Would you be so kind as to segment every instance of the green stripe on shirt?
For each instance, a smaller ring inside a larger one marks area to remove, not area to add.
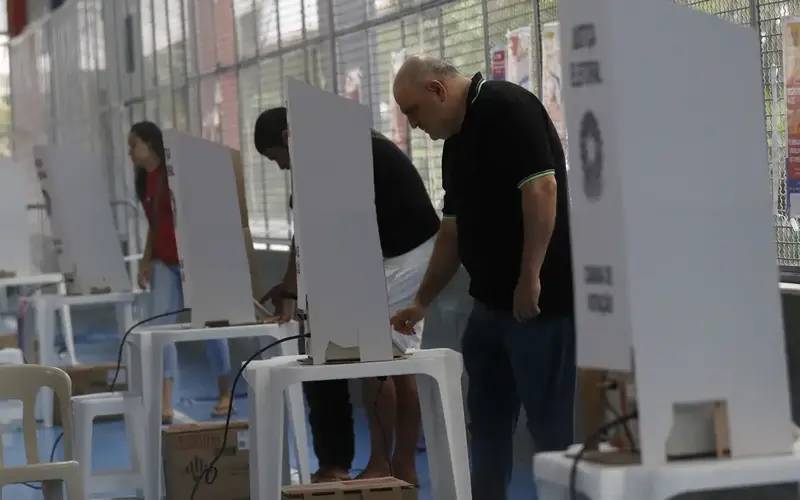
[[[537,179],[541,178],[546,176],[555,175],[555,169],[551,169],[534,174],[530,175],[519,182],[517,187],[520,189],[526,184]]]

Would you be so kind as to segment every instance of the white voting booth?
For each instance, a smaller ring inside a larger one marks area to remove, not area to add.
[[[252,363],[244,373],[249,385],[251,499],[266,500],[279,499],[284,467],[281,444],[284,437],[284,415],[282,405],[275,405],[274,401],[303,382],[413,374],[417,376],[434,498],[464,500],[471,498],[461,386],[462,361],[458,353],[445,349],[425,350],[401,359],[394,359],[389,321],[387,292],[376,222],[369,111],[357,103],[317,89],[305,83],[288,79],[288,111],[300,305],[306,309],[311,359],[304,356],[283,356]]]
[[[758,33],[663,0],[563,0],[559,5],[565,78],[564,92],[570,140],[571,222],[576,298],[578,364],[582,367],[634,373],[642,465],[649,468],[615,473],[619,484],[639,478],[639,491],[602,495],[600,489],[614,482],[593,481],[610,470],[581,465],[578,483],[591,498],[667,498],[659,495],[706,488],[713,475],[716,486],[776,482],[787,469],[771,462],[772,477],[741,471],[760,467],[740,459],[777,456],[794,461],[786,361],[769,190]],[[704,470],[704,463],[686,462],[683,469],[666,465],[672,448],[683,450],[681,439],[712,445],[696,452],[714,452],[714,444],[722,445],[733,461],[708,461],[723,470]],[[535,471],[541,486],[565,482],[572,462],[559,454],[537,456]],[[734,464],[740,471],[726,475],[726,463]],[[674,478],[693,470],[691,482]]]
[[[371,118],[369,109],[342,98],[335,98],[299,82],[292,82],[288,112],[292,165],[293,205],[300,305],[308,314],[311,333],[310,354],[315,364],[337,359],[369,361],[390,360],[393,356],[386,284],[376,218],[371,143]]]
[[[35,296],[31,303],[34,311],[36,336],[39,346],[39,362],[50,367],[63,364],[55,351],[55,336],[54,313],[59,309],[110,304],[118,306],[118,321],[121,332],[132,322],[132,303],[134,299],[120,241],[112,216],[110,192],[105,166],[100,155],[83,150],[79,145],[64,145],[34,146],[34,164],[45,201],[58,257],[58,265],[66,280],[68,294],[59,296]],[[46,427],[52,426],[52,394],[44,390],[45,396],[37,407]],[[70,364],[77,364],[71,328],[64,332]]]
[[[262,346],[297,334],[297,324],[256,324],[247,245],[251,245],[246,228],[242,227],[244,217],[237,193],[236,152],[222,145],[174,131],[164,131],[168,178],[181,268],[185,307],[191,308],[191,324],[162,325],[138,328],[127,339],[130,356],[129,371],[130,389],[123,395],[109,394],[73,399],[81,430],[76,439],[83,443],[91,443],[92,426],[88,416],[99,407],[112,414],[123,408],[136,424],[132,434],[142,457],[140,470],[109,475],[92,471],[91,446],[85,445],[78,449],[83,459],[82,470],[91,492],[108,494],[120,485],[131,483],[143,491],[144,500],[160,500],[163,495],[163,474],[161,432],[163,351],[166,345],[183,342],[245,338],[256,338]],[[285,394],[285,402],[293,428],[303,431],[294,432],[293,451],[297,458],[300,477],[309,482],[307,435],[301,386],[296,386]],[[268,354],[296,355],[296,342],[287,341],[281,344]],[[283,408],[280,398],[271,405]]]

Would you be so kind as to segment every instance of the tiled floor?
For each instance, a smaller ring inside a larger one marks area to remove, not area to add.
[[[179,351],[180,370],[176,406],[176,410],[197,421],[211,420],[210,414],[215,398],[216,385],[207,378],[203,349],[180,346]],[[76,340],[79,360],[86,363],[111,360],[115,358],[117,334],[113,330],[110,313],[99,312],[92,316],[75,315]],[[129,452],[125,442],[123,425],[121,421],[97,423],[95,429],[94,454],[94,467],[101,470],[122,469],[129,465]],[[354,463],[354,474],[367,463],[369,453],[369,443],[365,415],[360,407],[356,412],[356,457]],[[530,469],[527,464],[519,463],[509,497],[514,500],[535,500],[531,480]],[[25,461],[21,433],[9,433],[4,436],[3,444],[7,465],[20,464]],[[417,461],[420,474],[420,500],[432,500],[427,465],[427,458],[424,452],[418,454]],[[40,492],[21,486],[10,486],[3,490],[4,498],[15,500],[40,500],[42,496]],[[59,429],[40,429],[39,434],[40,455],[44,461],[48,459],[54,439],[58,436]],[[247,419],[247,404],[241,387],[237,392],[240,396],[237,400],[235,418]],[[61,457],[61,445],[56,451],[56,458]],[[312,470],[317,464],[312,451]],[[119,498],[130,498],[126,491]]]

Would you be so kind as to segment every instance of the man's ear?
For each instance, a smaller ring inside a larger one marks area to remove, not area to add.
[[[443,102],[446,99],[447,91],[444,83],[438,80],[430,80],[425,86],[426,90],[436,95],[439,100]]]
[[[284,129],[282,133],[282,139],[284,146],[288,147],[289,143],[288,141],[289,137],[289,133],[288,129]]]

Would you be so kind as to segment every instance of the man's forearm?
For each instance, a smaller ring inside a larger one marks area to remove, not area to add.
[[[532,181],[521,188],[524,234],[524,240],[520,276],[538,277],[545,258],[555,224],[557,199],[557,188],[555,179],[552,175]]]
[[[458,251],[457,234],[455,226],[455,220],[445,219],[442,223],[425,276],[416,296],[416,301],[426,308],[453,278],[460,266]]]

